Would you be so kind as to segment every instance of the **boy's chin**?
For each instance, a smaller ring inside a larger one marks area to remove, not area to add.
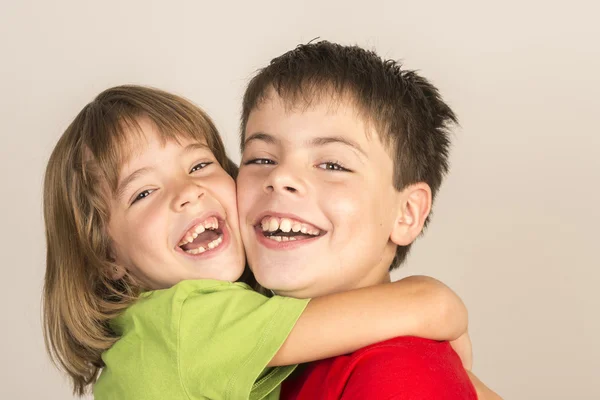
[[[257,281],[261,286],[270,290],[276,294],[287,297],[303,298],[310,297],[304,294],[309,292],[307,285],[293,279],[289,279],[289,277],[277,276],[270,274],[263,274],[259,271],[255,271],[254,274]]]
[[[264,287],[272,287],[269,289],[277,295],[281,296],[297,298],[312,298],[321,296],[331,293],[328,289],[313,284],[313,285],[302,284],[299,282],[290,282],[288,281],[284,283],[280,282],[274,282],[269,284],[269,286],[261,284]]]

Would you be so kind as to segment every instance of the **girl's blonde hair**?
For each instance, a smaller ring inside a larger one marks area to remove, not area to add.
[[[103,364],[101,356],[118,338],[109,326],[109,321],[118,315],[134,301],[142,289],[127,274],[120,280],[111,279],[114,262],[110,256],[110,242],[106,230],[109,219],[108,196],[116,190],[119,168],[123,161],[131,155],[131,135],[140,132],[138,122],[140,118],[147,118],[154,123],[164,141],[185,138],[205,141],[222,167],[235,178],[237,167],[226,155],[224,146],[218,132],[210,118],[199,108],[187,100],[160,90],[137,86],[120,86],[106,90],[99,95],[80,112],[59,140],[51,155],[46,171],[44,186],[44,213],[47,249],[46,271],[43,298],[44,335],[47,349],[53,361],[70,375],[75,393],[81,396],[96,379]]]

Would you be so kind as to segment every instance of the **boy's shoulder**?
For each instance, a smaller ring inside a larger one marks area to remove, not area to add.
[[[459,399],[475,399],[475,392],[458,356],[448,343],[413,337],[399,337],[365,347],[353,353],[315,362],[311,364],[283,385],[281,400],[301,400],[313,398],[323,388],[319,383],[326,379],[328,383],[327,394],[319,398],[328,399],[394,398],[407,399],[416,397]]]

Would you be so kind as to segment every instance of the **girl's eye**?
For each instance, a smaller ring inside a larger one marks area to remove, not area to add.
[[[138,201],[143,199],[147,197],[153,192],[154,192],[154,189],[148,189],[139,193],[134,199],[131,204],[133,205],[134,204]]]
[[[211,162],[203,162],[196,165],[191,169],[190,173],[192,173],[199,170],[203,169],[209,165],[213,163]]]
[[[350,170],[343,167],[343,166],[336,162],[326,162],[319,164],[318,167],[319,168],[330,171],[350,172]]]
[[[255,158],[257,159],[252,159],[245,162],[244,161],[244,165],[256,164],[257,165],[274,165],[275,163],[273,160],[264,158]]]

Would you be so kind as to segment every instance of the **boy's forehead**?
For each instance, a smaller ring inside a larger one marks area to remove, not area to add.
[[[330,131],[320,133],[334,134],[338,135],[347,133],[351,131],[367,141],[374,139],[379,140],[380,136],[376,125],[365,110],[360,106],[351,94],[342,94],[326,90],[307,92],[303,95],[297,94],[293,95],[279,94],[274,89],[270,89],[262,100],[252,111],[245,129],[245,138],[253,134],[252,130],[258,129],[257,125],[271,125],[271,118],[295,124],[302,124],[310,120],[315,122],[315,113],[324,117],[321,125],[317,120],[317,131]],[[310,133],[307,131],[299,130],[297,134]]]

